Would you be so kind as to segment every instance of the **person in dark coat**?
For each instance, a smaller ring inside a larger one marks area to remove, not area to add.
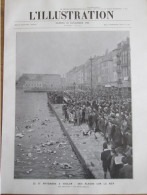
[[[111,159],[111,150],[108,149],[107,142],[104,142],[103,147],[103,153],[102,151],[101,156],[102,164],[104,173],[104,177],[105,179],[107,175],[107,171],[111,172],[110,171],[110,167]]]
[[[127,157],[124,157],[122,158],[123,166],[120,170],[119,173],[119,178],[126,178],[127,179],[132,178],[132,165],[128,163],[128,161]]]
[[[122,167],[123,167],[123,161],[122,163],[123,154],[122,156],[123,149],[121,147],[115,148],[115,145],[111,146],[113,147],[112,152],[113,152],[111,160],[110,170],[110,174],[111,178],[119,178],[119,172]]]
[[[115,125],[115,131],[113,133],[113,142],[116,148],[122,145],[122,135],[120,129],[118,125]]]
[[[91,111],[88,117],[88,123],[89,129],[91,132],[93,125],[93,116]]]
[[[82,112],[82,123],[85,123],[85,107],[83,107]]]

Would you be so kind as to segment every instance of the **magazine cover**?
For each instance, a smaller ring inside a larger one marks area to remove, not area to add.
[[[118,1],[114,0],[94,1],[74,1],[70,2],[66,0],[59,1],[45,0],[30,1],[6,0],[5,7],[4,73],[3,112],[2,163],[2,193],[17,194],[112,194],[146,193],[147,169],[147,159],[144,145],[147,137],[146,126],[146,116],[147,112],[146,101],[147,95],[145,89],[147,69],[145,65],[147,48],[146,49],[147,40],[145,36],[147,32],[147,2],[143,0]]]

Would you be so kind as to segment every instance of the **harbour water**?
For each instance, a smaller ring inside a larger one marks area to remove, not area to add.
[[[23,178],[32,179],[81,179],[88,178],[83,168],[72,149],[67,138],[64,134],[55,116],[49,108],[47,104],[47,93],[26,93],[20,89],[16,89],[16,120],[15,124],[16,128],[15,133],[15,160],[14,177],[18,179],[25,179]]]

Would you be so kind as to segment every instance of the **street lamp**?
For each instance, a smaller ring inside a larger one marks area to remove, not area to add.
[[[92,79],[92,62],[94,58],[90,57],[90,59],[89,59],[91,63],[91,100],[92,98],[93,92]]]
[[[122,70],[121,72],[121,64],[120,55],[120,51],[117,55],[117,72],[118,78],[117,83],[118,87],[118,91],[119,105],[119,119],[121,119],[121,88],[122,84],[121,75]]]
[[[75,82],[73,83],[74,89],[74,98],[75,96],[75,91],[76,83]]]

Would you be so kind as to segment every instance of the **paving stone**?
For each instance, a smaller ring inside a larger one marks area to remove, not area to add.
[[[83,136],[83,128],[85,124],[80,126],[74,126],[73,124],[69,124],[67,121],[66,123],[62,123],[65,129],[68,133],[70,136],[70,138],[74,144],[76,148],[76,149],[80,155],[81,161],[85,163],[87,167],[94,177],[95,178],[99,179],[103,179],[104,177],[101,160],[102,145],[103,145],[104,140],[103,136],[99,133],[97,133],[97,139],[95,139],[95,137],[93,133],[89,136]],[[61,105],[55,106],[57,105],[53,105],[54,108],[56,113],[60,120],[61,121],[63,121],[62,108],[62,106]],[[78,135],[78,136],[75,135],[79,134]]]

